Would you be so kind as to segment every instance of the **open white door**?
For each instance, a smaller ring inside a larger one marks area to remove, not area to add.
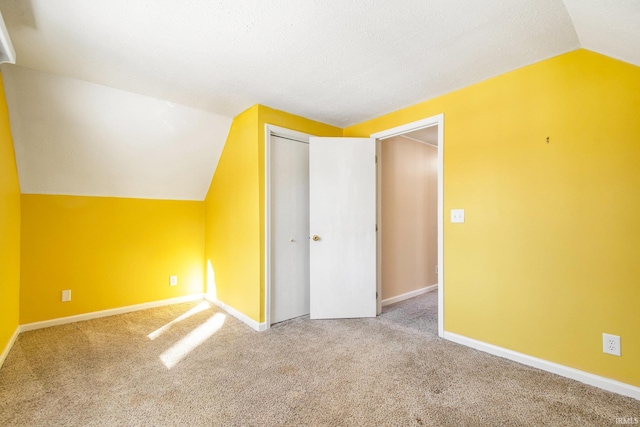
[[[371,138],[321,138],[311,137],[309,151],[310,219],[310,319],[376,317],[376,155],[376,140]]]

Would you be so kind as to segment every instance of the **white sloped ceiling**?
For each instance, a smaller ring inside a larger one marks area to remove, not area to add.
[[[189,0],[0,0],[0,7],[17,54],[17,65],[3,65],[22,190],[28,192],[190,199],[204,196],[229,128],[230,119],[253,104],[260,103],[341,127],[356,123],[583,46],[635,63],[638,54],[637,17],[640,1],[521,0],[449,1],[404,0],[400,2],[317,0]],[[612,17],[593,23],[593,16],[605,10]],[[609,40],[626,39],[616,50]]]
[[[564,0],[571,17],[582,47],[633,64],[640,66],[640,0]]]
[[[141,95],[70,78],[19,67],[5,67],[3,72],[21,189],[22,193],[78,195],[185,200],[203,200],[205,196],[231,123],[230,118],[216,114]]]

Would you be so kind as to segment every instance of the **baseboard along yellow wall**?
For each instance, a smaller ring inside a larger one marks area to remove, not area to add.
[[[203,293],[204,223],[204,203],[196,201],[179,201],[24,194],[22,200],[20,323],[24,324],[194,294]],[[61,302],[62,290],[71,290],[72,300],[68,302]],[[170,275],[178,275],[178,285],[170,286]]]
[[[207,280],[208,293],[254,320],[261,323],[265,320],[264,304],[265,295],[264,286],[264,268],[265,252],[264,248],[265,170],[264,144],[266,123],[318,136],[341,136],[342,129],[260,105],[255,105],[234,119],[223,151],[205,201],[206,230],[205,245],[205,259],[208,267]]]
[[[639,263],[640,246],[640,68],[585,50],[577,50],[488,80],[432,100],[345,129],[345,136],[363,136],[444,112],[444,244],[445,330],[481,341],[640,387],[640,309]],[[602,332],[621,336],[621,358],[602,353]],[[465,209],[465,224],[450,224],[448,211],[457,208]]]
[[[11,133],[2,77],[0,75],[0,355],[4,351],[19,325],[20,256],[20,189],[12,137]]]

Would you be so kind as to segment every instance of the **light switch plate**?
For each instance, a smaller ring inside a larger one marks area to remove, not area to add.
[[[67,302],[71,301],[71,290],[63,290],[62,293],[62,302]]]
[[[465,222],[464,217],[464,209],[452,209],[451,212],[451,223],[463,223]]]

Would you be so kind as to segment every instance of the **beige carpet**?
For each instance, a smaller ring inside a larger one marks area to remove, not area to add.
[[[435,335],[436,292],[387,307],[378,319],[311,321],[305,317],[278,324],[267,332],[257,333],[214,307],[189,303],[22,333],[0,371],[0,426],[280,426],[500,426],[520,425],[543,426],[615,426],[617,417],[640,417],[640,402],[442,340]],[[179,321],[173,321],[191,310],[203,310]]]

